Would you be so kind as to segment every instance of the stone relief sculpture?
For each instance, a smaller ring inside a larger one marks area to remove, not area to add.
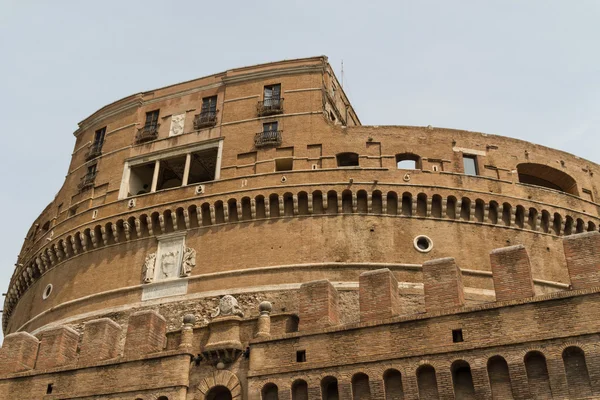
[[[211,316],[213,318],[220,316],[230,316],[232,315],[242,317],[244,316],[242,309],[239,306],[237,301],[234,296],[228,295],[224,295],[220,300],[219,305],[215,311]]]
[[[177,261],[179,257],[179,251],[170,251],[162,254],[160,262],[161,262],[160,268],[161,274],[161,278],[164,279],[172,278],[177,276],[177,272],[178,268]]]
[[[169,136],[174,136],[179,135],[183,133],[184,129],[185,114],[183,113],[184,114],[179,114],[171,116],[171,123]]]
[[[180,277],[186,277],[191,274],[191,270],[195,267],[196,263],[196,252],[193,248],[185,247],[183,253],[182,265],[180,273]]]
[[[155,266],[156,260],[156,253],[152,253],[147,255],[145,261],[144,260],[143,273],[143,279],[144,283],[149,283],[153,281],[154,277]]]

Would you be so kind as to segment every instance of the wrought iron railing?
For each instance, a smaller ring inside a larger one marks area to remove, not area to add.
[[[146,125],[139,129],[136,135],[136,143],[141,143],[154,140],[158,137],[158,129],[161,124],[157,124],[153,125]]]
[[[86,154],[86,160],[89,160],[97,157],[101,155],[102,153],[102,149],[103,143],[101,142],[96,142],[91,145]]]
[[[258,102],[257,107],[257,114],[260,116],[265,116],[270,115],[279,114],[283,113],[283,104],[284,98],[269,98]]]
[[[95,179],[97,174],[97,171],[95,171],[91,173],[88,173],[82,177],[80,182],[78,185],[79,190],[81,191],[86,190],[93,186],[94,186]]]
[[[216,125],[217,110],[214,111],[203,111],[199,114],[195,115],[193,123],[194,125],[194,129],[198,130],[199,129],[208,127]]]
[[[263,131],[256,134],[254,139],[255,147],[276,146],[281,145],[282,139],[281,131]]]

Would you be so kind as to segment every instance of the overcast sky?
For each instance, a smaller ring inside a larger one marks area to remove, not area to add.
[[[514,137],[565,150],[598,163],[600,112],[600,1],[568,0],[380,1],[151,1],[66,1],[0,0],[0,112],[2,143],[0,204],[4,214],[0,236],[0,291],[5,292],[22,242],[32,222],[53,198],[63,182],[74,145],[76,124],[104,105],[131,94],[243,66],[285,59],[327,54],[339,78],[342,59],[344,64],[344,87],[364,125],[429,125],[478,131]]]

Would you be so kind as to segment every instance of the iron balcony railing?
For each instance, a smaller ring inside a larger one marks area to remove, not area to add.
[[[257,106],[257,110],[258,116],[265,116],[279,114],[283,113],[283,104],[284,98],[269,98],[258,102]]]
[[[97,157],[101,155],[102,153],[102,149],[103,143],[101,142],[96,142],[91,145],[86,154],[86,160],[89,160]]]
[[[195,115],[193,123],[196,130],[203,128],[214,126],[216,124],[217,110],[213,111],[203,111],[199,114]]]
[[[273,146],[277,146],[281,145],[282,139],[282,134],[281,136],[282,131],[263,131],[256,134],[254,139],[255,147],[260,148],[258,147]]]
[[[142,143],[154,140],[158,137],[158,129],[161,124],[156,124],[154,125],[148,125],[143,127],[139,129],[136,135],[136,143]]]
[[[87,174],[83,176],[79,184],[78,185],[79,190],[82,191],[86,190],[94,186],[95,179],[97,174],[97,171],[96,171],[92,173],[87,173]]]

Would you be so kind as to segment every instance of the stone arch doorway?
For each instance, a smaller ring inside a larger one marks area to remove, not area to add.
[[[211,389],[210,389],[205,398],[207,400],[232,400],[232,396],[231,392],[227,387],[223,386],[216,386]]]

